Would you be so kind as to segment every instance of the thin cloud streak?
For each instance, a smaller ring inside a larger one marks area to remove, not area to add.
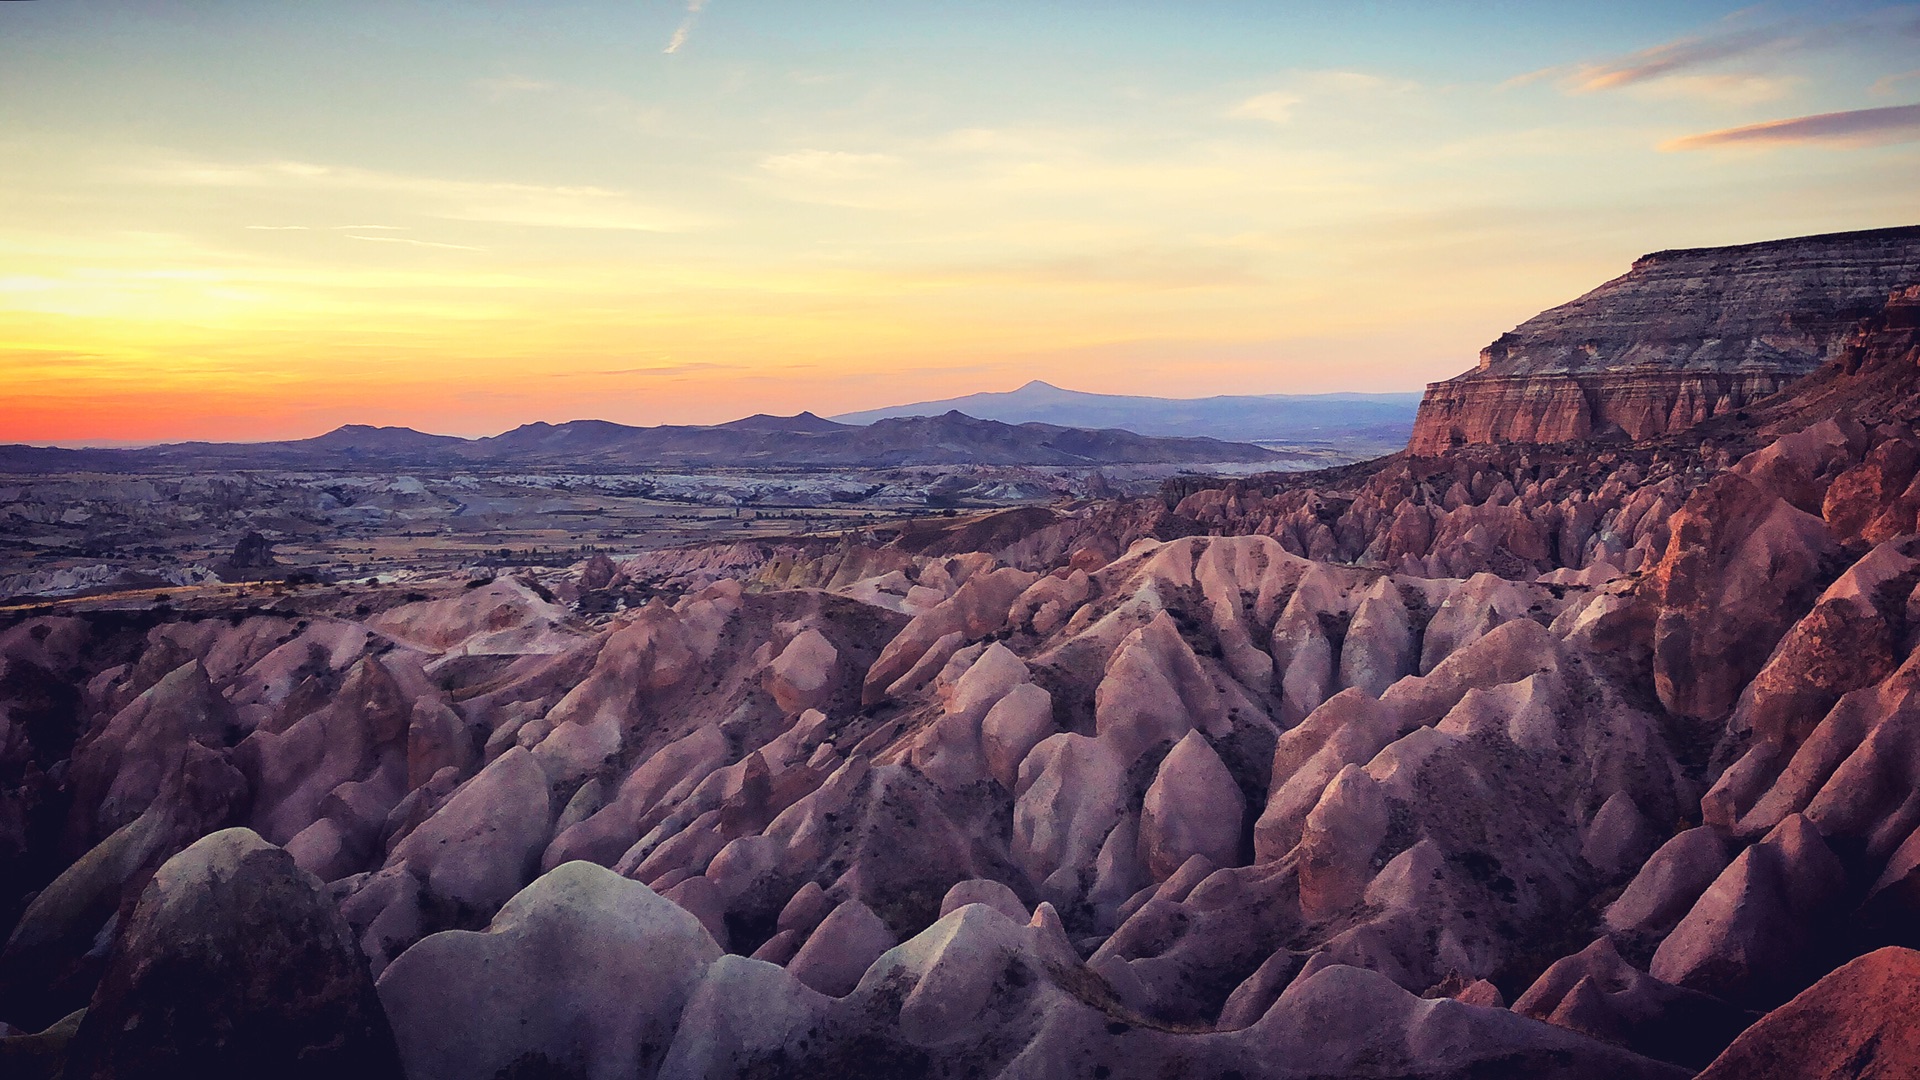
[[[705,223],[690,216],[638,203],[625,192],[594,186],[551,186],[520,183],[454,180],[386,173],[346,166],[326,166],[286,160],[253,166],[186,161],[136,169],[130,174],[143,182],[198,187],[374,192],[417,200],[421,211],[441,218],[549,228],[658,232],[685,231]],[[347,228],[402,229],[394,226],[343,226]]]
[[[1237,118],[1256,119],[1282,124],[1291,122],[1295,108],[1304,100],[1301,96],[1281,91],[1270,91],[1247,99],[1230,111],[1229,115]]]
[[[1794,36],[1780,29],[1759,29],[1711,38],[1686,38],[1656,46],[1611,61],[1579,65],[1561,83],[1571,93],[1581,94],[1617,89],[1675,74],[1683,71],[1753,54],[1788,42]]]
[[[1912,18],[1910,5],[1853,17],[1822,21],[1789,20],[1740,30],[1738,22],[1758,9],[1747,9],[1722,19],[1720,31],[1687,36],[1614,58],[1561,65],[1536,70],[1505,80],[1500,89],[1510,89],[1543,80],[1554,80],[1563,92],[1576,95],[1617,90],[1676,80],[1677,76],[1735,61],[1776,58],[1826,49],[1841,49],[1894,36],[1920,36],[1920,18]],[[1736,80],[1759,78],[1751,71],[1719,76]],[[1698,89],[1713,91],[1713,85],[1703,82]],[[1726,98],[1709,91],[1701,96]]]
[[[394,237],[349,235],[348,239],[376,242],[395,243],[415,246],[480,252],[487,249],[471,246]]]
[[[1894,94],[1899,86],[1907,82],[1920,79],[1920,68],[1909,71],[1886,76],[1879,79],[1869,88],[1869,92],[1878,96],[1885,96]]]
[[[1372,102],[1415,94],[1421,90],[1420,84],[1410,80],[1384,77],[1362,72],[1337,70],[1295,71],[1286,79],[1287,87],[1258,94],[1242,101],[1227,112],[1228,117],[1261,120],[1278,124],[1290,124],[1298,107],[1311,101],[1315,104]]]
[[[841,181],[868,178],[899,163],[900,159],[890,154],[818,150],[804,150],[767,157],[758,162],[760,169],[789,178],[827,181]]]
[[[687,42],[700,15],[708,0],[689,0],[686,13],[663,52],[667,54],[677,53]]]
[[[652,367],[632,367],[608,369],[589,369],[565,371],[539,372],[538,377],[551,380],[566,380],[588,378],[680,375],[707,372],[739,372],[743,370],[740,364],[708,362],[674,362]]]
[[[1662,144],[1661,150],[1684,151],[1732,145],[1785,145],[1811,143],[1872,144],[1920,139],[1920,104],[1828,113],[1766,122],[1679,138]]]

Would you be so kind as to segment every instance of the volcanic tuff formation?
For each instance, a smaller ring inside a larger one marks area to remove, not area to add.
[[[1495,442],[1554,443],[1619,433],[1640,441],[1743,408],[1832,358],[1859,320],[1877,311],[1890,291],[1920,280],[1920,226],[1808,237],[1728,247],[1655,252],[1636,261],[1629,273],[1520,325],[1482,350],[1478,369],[1428,387],[1409,447],[1415,454],[1432,455],[1457,445]]]
[[[307,591],[254,607],[215,595],[171,611],[81,604],[0,627],[1,1018],[35,1034],[0,1038],[7,1075],[154,1075],[156,1029],[200,1062],[333,1062],[426,1080],[484,1077],[1639,1077],[1908,1074],[1920,1051],[1913,1015],[1920,877],[1920,288],[1853,332],[1836,358],[1786,394],[1650,444],[1596,454],[1486,446],[1318,475],[1178,486],[1166,500],[1028,509],[857,538],[681,549],[552,575]],[[607,617],[597,599],[640,583],[659,598]],[[297,998],[259,992],[308,971]]]

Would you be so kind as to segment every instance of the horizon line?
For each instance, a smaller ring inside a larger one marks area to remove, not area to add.
[[[428,431],[405,424],[372,424],[350,420],[310,435],[231,440],[188,438],[149,441],[5,442],[0,445],[38,449],[126,451],[190,445],[242,446],[305,442],[356,427],[376,431],[405,432],[424,436],[474,442],[499,437],[524,428],[543,425],[554,427],[582,423],[598,423],[636,430],[667,428],[716,428],[758,418],[797,420],[806,417],[860,428],[885,419],[904,419],[945,413],[911,413],[895,417],[878,417],[868,422],[845,422],[838,418],[942,404],[974,397],[1010,395],[1038,387],[1084,396],[1160,402],[1194,403],[1236,398],[1279,398],[1301,400],[1335,398],[1395,398],[1424,396],[1425,390],[1383,391],[1328,391],[1312,393],[1281,393],[1219,394],[1191,398],[1150,395],[1114,394],[1070,389],[1036,378],[1007,391],[978,391],[957,396],[821,415],[808,408],[794,414],[752,413],[729,420],[705,424],[632,424],[586,416],[560,421],[533,419],[491,434],[453,434]],[[975,420],[1018,424],[1043,421],[999,421],[950,409]],[[1151,438],[1202,438],[1211,436],[1154,436],[1133,432]]]

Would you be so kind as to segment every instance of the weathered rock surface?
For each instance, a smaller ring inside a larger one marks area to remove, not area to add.
[[[1912,1021],[1920,1006],[1920,953],[1900,948],[1883,948],[1840,967],[1744,1032],[1699,1076],[1704,1080],[1729,1080],[1761,1076],[1840,1077],[1883,1080],[1920,1075],[1920,1041]]]
[[[852,991],[872,962],[898,943],[886,924],[864,904],[855,899],[840,905],[814,929],[787,968],[798,980],[816,991],[831,997],[843,997]]]
[[[1187,732],[1162,762],[1142,801],[1140,832],[1141,858],[1156,880],[1164,880],[1194,856],[1205,856],[1215,867],[1239,864],[1245,801],[1233,777],[1214,750],[1198,732]]]
[[[298,869],[289,855],[245,829],[231,829],[201,839],[159,868],[116,939],[105,972],[71,1044],[65,1077],[112,1078],[249,1075],[318,1078],[346,1075],[396,1078],[402,1075],[391,1032],[348,927],[313,878]]]
[[[1667,983],[1750,1002],[1764,1002],[1795,981],[1810,944],[1810,929],[1820,925],[1829,908],[1846,888],[1845,870],[1823,839],[1804,818],[1796,814],[1781,823],[1761,842],[1741,853],[1712,883],[1654,954],[1650,972]]]
[[[393,962],[379,978],[379,995],[391,1020],[408,1076],[414,1080],[461,1080],[502,1075],[556,1075],[608,1078],[655,1074],[688,997],[721,951],[694,917],[646,887],[591,864],[572,861],[549,872],[512,898],[483,933],[448,931],[424,939]]]
[[[141,815],[102,840],[40,891],[20,916],[0,953],[0,1004],[6,1014],[35,1027],[85,1005],[106,958],[105,944],[121,915],[131,910],[156,869],[195,839],[232,823],[247,800],[246,779],[220,754],[196,743],[186,746],[177,771]]]
[[[1747,406],[1836,355],[1858,321],[1877,312],[1889,291],[1920,280],[1920,227],[1837,234],[1719,248],[1666,251],[1643,256],[1624,276],[1522,324],[1487,347],[1476,370],[1428,388],[1409,449],[1428,456],[1465,443],[1576,441],[1618,430],[1636,440],[1673,432]]]
[[[530,877],[547,842],[552,810],[547,778],[529,751],[515,746],[453,794],[446,804],[393,848],[390,863],[412,865],[423,873],[429,890],[450,903],[483,914],[497,909]]]
[[[1750,1015],[1718,999],[1669,985],[1631,966],[1604,936],[1578,953],[1555,962],[1513,1004],[1512,1011],[1630,1048],[1646,1055],[1695,1067],[1705,1064],[1750,1020]]]
[[[1672,519],[1665,556],[1651,575],[1650,597],[1660,610],[1654,629],[1654,676],[1663,704],[1679,715],[1707,718],[1722,715],[1733,706],[1741,689],[1757,672],[1796,614],[1816,597],[1836,547],[1823,521],[1741,476],[1728,473],[1696,492]]]

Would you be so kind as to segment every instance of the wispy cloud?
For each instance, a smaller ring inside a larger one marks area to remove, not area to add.
[[[1920,104],[1827,113],[1766,122],[1688,136],[1662,144],[1662,150],[1681,151],[1735,145],[1779,145],[1813,143],[1863,145],[1920,140]]]
[[[677,53],[687,42],[708,0],[688,0],[686,12],[663,52],[669,54]]]
[[[484,251],[484,248],[471,246],[406,238],[383,236],[368,236],[349,234],[348,239],[373,242],[394,243],[422,247],[470,251]]]
[[[1695,73],[1673,75],[1629,85],[1626,91],[1643,100],[1684,99],[1730,105],[1754,105],[1783,99],[1807,81],[1799,77],[1728,73]]]
[[[587,369],[572,371],[547,371],[538,373],[538,377],[553,380],[634,376],[653,377],[700,372],[740,372],[741,365],[732,363],[696,362],[668,362],[652,367],[630,367],[606,369]]]
[[[1879,96],[1888,96],[1896,93],[1902,85],[1920,78],[1920,68],[1910,71],[1889,75],[1876,80],[1870,88],[1870,93]]]
[[[1898,36],[1920,36],[1920,21],[1909,4],[1875,12],[1827,20],[1793,19],[1752,26],[1757,9],[1746,9],[1729,16],[1715,28],[1614,57],[1543,68],[1506,80],[1503,89],[1549,80],[1570,95],[1636,89],[1649,92],[1649,96],[1689,96],[1745,105],[1779,96],[1792,81],[1767,78],[1764,68],[1792,55],[1831,49],[1845,49]]]
[[[309,227],[302,225],[246,225],[245,229],[260,231],[308,231]]]
[[[1296,108],[1304,99],[1299,95],[1282,91],[1271,91],[1246,99],[1230,110],[1229,115],[1237,118],[1254,119],[1283,124],[1291,121]]]
[[[380,224],[354,224],[352,225],[340,225],[329,227],[336,231],[411,231],[409,227]]]
[[[1522,76],[1521,81],[1557,76],[1563,89],[1579,94],[1619,89],[1776,48],[1795,36],[1784,28],[1768,27],[1715,35],[1683,38],[1613,59],[1574,65],[1570,68],[1552,68]]]
[[[761,169],[788,178],[821,181],[842,181],[868,178],[900,161],[895,156],[879,153],[863,153],[810,149],[763,158],[758,164]]]
[[[458,180],[387,173],[348,166],[329,166],[296,161],[244,164],[171,161],[135,171],[141,182],[207,187],[362,192],[409,204],[404,208],[445,219],[552,228],[662,232],[686,230],[698,224],[693,218],[642,204],[627,192],[593,186],[536,185],[506,182]],[[345,226],[349,229],[403,229],[395,226]]]
[[[1244,100],[1227,111],[1229,117],[1260,120],[1280,124],[1291,123],[1298,107],[1311,101],[1332,101],[1341,102],[1372,101],[1411,94],[1419,89],[1418,84],[1408,80],[1389,78],[1361,72],[1329,70],[1295,72],[1287,77],[1282,88],[1260,93]]]
[[[647,104],[621,93],[607,89],[541,80],[519,75],[476,80],[471,84],[493,103],[537,102],[539,108],[566,111],[645,131],[656,130],[666,113],[659,106]]]
[[[500,77],[476,80],[475,85],[497,98],[505,97],[517,94],[544,92],[555,88],[555,84],[518,75],[509,75]]]

